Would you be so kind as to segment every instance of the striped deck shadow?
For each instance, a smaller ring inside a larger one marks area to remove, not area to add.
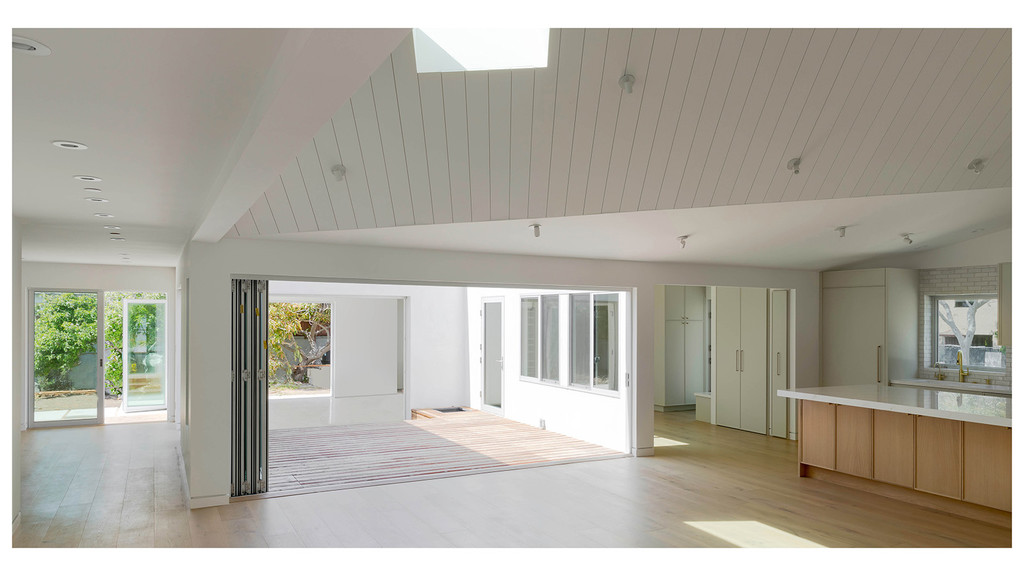
[[[627,456],[622,453],[574,438],[474,410],[431,418],[389,423],[274,430],[269,431],[268,494],[258,496],[281,496],[431,479]]]

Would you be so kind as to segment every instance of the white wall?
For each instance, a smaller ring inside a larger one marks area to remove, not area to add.
[[[471,361],[470,380],[471,407],[481,409],[482,365],[479,360],[481,352],[482,319],[479,313],[484,298],[503,298],[504,359],[502,417],[539,427],[543,418],[546,429],[623,452],[630,452],[629,405],[631,390],[625,387],[625,376],[631,372],[632,351],[627,345],[631,330],[629,295],[620,293],[618,331],[619,341],[618,394],[586,391],[566,386],[570,376],[569,342],[570,310],[568,297],[563,295],[560,301],[559,359],[560,385],[521,377],[521,314],[520,299],[524,296],[544,294],[565,294],[564,290],[484,288],[469,288],[467,292],[469,352]]]
[[[176,328],[176,273],[175,268],[52,263],[40,262],[24,262],[22,269],[21,296],[25,297],[29,289],[133,291],[163,292],[167,294],[167,358],[176,359],[178,343]],[[177,407],[177,363],[169,360],[167,379],[168,421],[174,421]],[[27,407],[23,407],[20,416],[24,425]],[[26,387],[27,374],[23,374],[19,382]],[[21,334],[20,338],[25,338],[27,334]]]
[[[936,249],[919,251],[909,250],[899,255],[866,260],[840,269],[863,269],[883,267],[918,269],[989,265],[1011,262],[1012,240],[1012,228],[1002,230]]]
[[[407,339],[406,356],[402,363],[409,398],[408,409],[433,408],[467,404],[469,400],[468,359],[466,348],[466,289],[461,287],[441,286],[393,285],[322,282],[302,282],[272,281],[270,287],[271,300],[282,295],[330,297],[365,297],[388,298],[393,303],[395,298],[405,298],[405,331]],[[332,330],[336,335],[347,330]],[[359,329],[351,332],[358,337]],[[375,322],[371,316],[366,322]],[[394,361],[386,360],[393,367]]]
[[[12,256],[11,315],[12,343],[10,360],[12,389],[12,418],[11,423],[12,445],[12,522],[16,528],[20,522],[21,500],[21,415],[24,411],[22,404],[24,387],[17,384],[26,382],[25,369],[25,328],[24,291],[22,287],[22,264],[21,260],[22,244],[22,226],[19,218],[12,218]]]
[[[653,455],[653,387],[648,379],[653,367],[653,301],[655,284],[729,285],[784,288],[797,290],[795,376],[798,388],[818,385],[819,332],[819,276],[817,272],[670,263],[652,263],[451,252],[248,239],[226,239],[216,243],[191,242],[188,251],[188,274],[191,280],[191,311],[190,342],[192,411],[190,460],[192,469],[190,490],[194,505],[227,500],[229,485],[229,382],[230,326],[224,319],[230,304],[230,279],[232,275],[282,279],[287,278],[347,280],[363,280],[376,283],[413,282],[473,286],[570,286],[634,290],[632,318],[636,335],[634,370],[635,417],[634,451],[640,455]]]

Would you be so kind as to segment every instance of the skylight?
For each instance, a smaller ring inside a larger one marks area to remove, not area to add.
[[[481,70],[494,70],[524,68],[542,68],[547,66],[549,29],[475,29],[428,28],[413,30],[414,44],[418,73]]]

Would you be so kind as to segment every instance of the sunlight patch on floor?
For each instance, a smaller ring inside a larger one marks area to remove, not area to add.
[[[822,545],[756,521],[706,521],[704,522],[685,522],[686,524],[740,547],[749,548],[776,548],[780,547],[793,548],[823,547]]]
[[[667,438],[660,437],[658,436],[654,436],[654,447],[682,446],[688,446],[689,444],[685,442],[682,442]]]

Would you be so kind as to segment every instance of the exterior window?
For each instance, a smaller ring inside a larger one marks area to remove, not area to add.
[[[541,345],[542,349],[541,362],[542,380],[558,382],[559,380],[559,295],[546,295],[541,297]]]
[[[618,294],[572,294],[571,337],[572,384],[600,390],[618,391]]]
[[[976,295],[974,296],[940,296],[934,297],[933,341],[935,345],[934,362],[951,366],[956,366],[958,352],[962,352],[963,364],[968,367],[983,370],[1005,370],[1005,358],[997,333],[998,301],[994,295]]]
[[[521,373],[523,377],[538,378],[538,321],[539,307],[537,297],[523,298],[521,302],[521,341],[520,345]]]
[[[571,351],[570,355],[571,361],[571,383],[575,385],[590,386],[591,355],[590,344],[590,294],[571,294]]]

